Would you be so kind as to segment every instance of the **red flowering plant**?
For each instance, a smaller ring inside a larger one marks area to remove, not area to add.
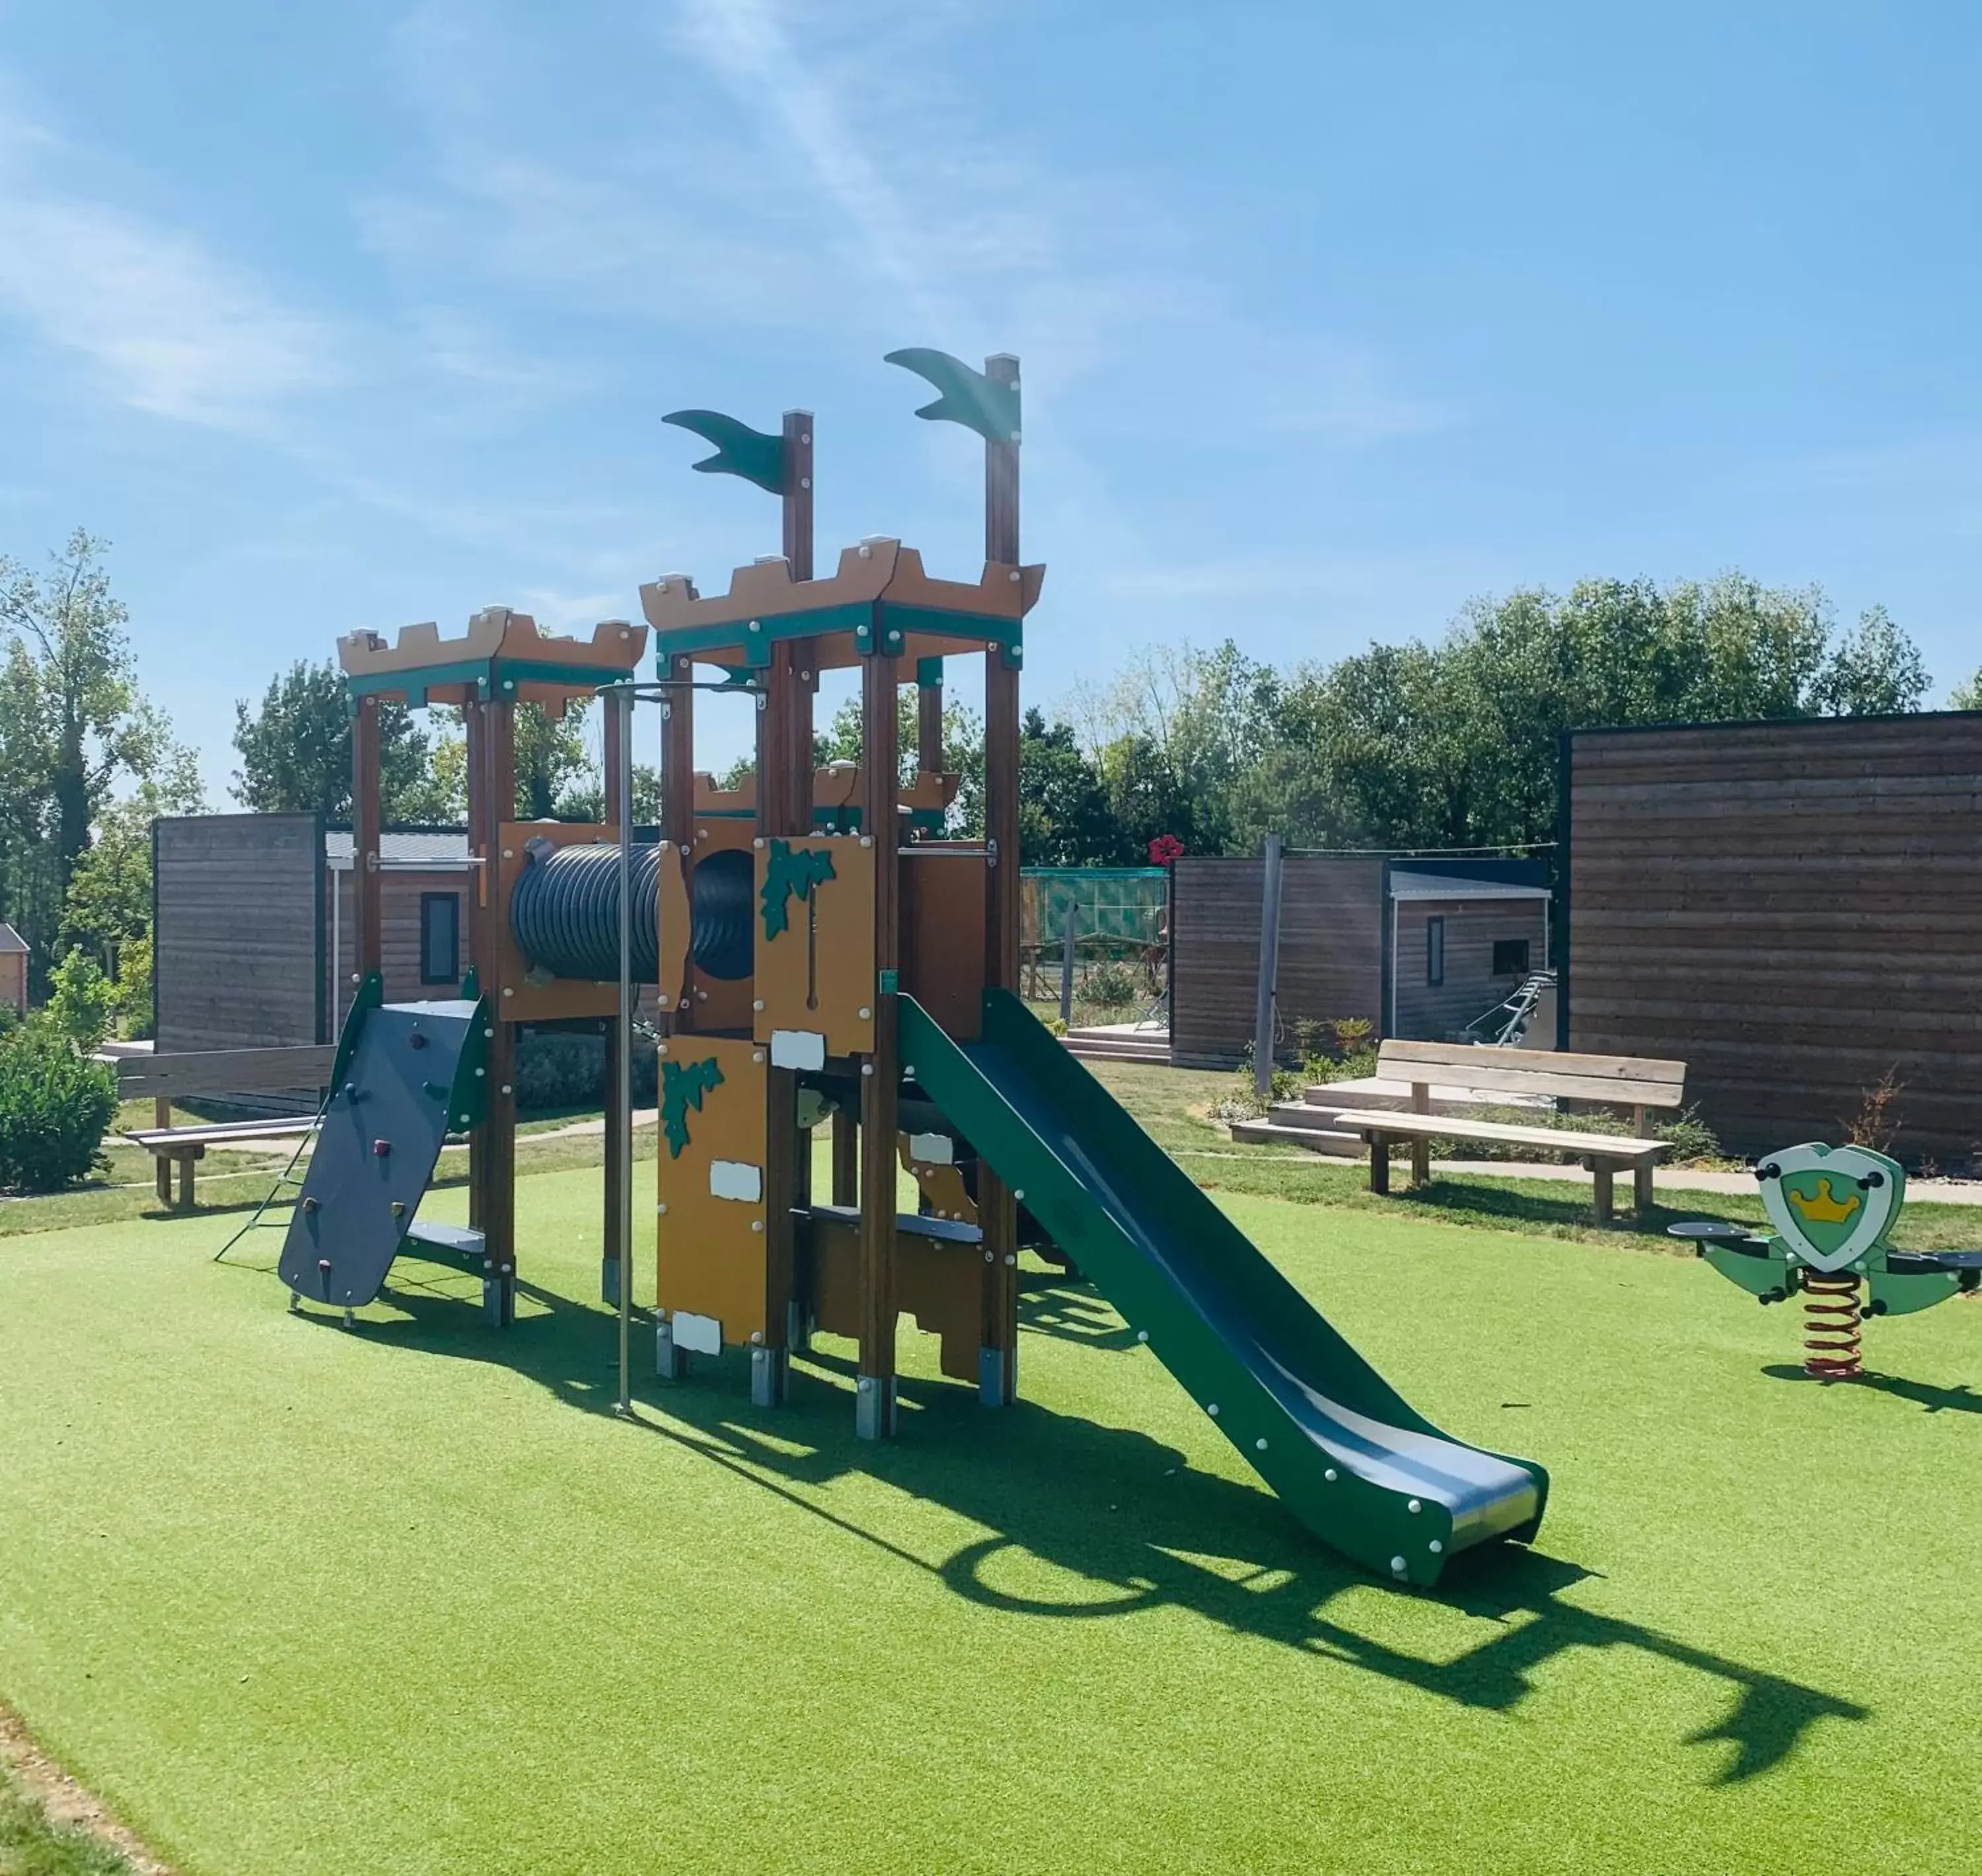
[[[1171,833],[1164,833],[1153,838],[1149,844],[1148,852],[1150,863],[1167,868],[1185,854],[1184,845],[1178,837]]]

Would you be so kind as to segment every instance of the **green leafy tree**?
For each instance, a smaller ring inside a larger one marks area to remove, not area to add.
[[[1270,827],[1299,845],[1453,848],[1540,842],[1553,838],[1558,740],[1567,729],[1672,721],[1707,721],[1885,712],[1917,708],[1929,681],[1910,638],[1877,608],[1841,636],[1817,589],[1775,589],[1730,573],[1709,582],[1584,581],[1561,597],[1532,588],[1469,606],[1441,643],[1378,646],[1330,666],[1299,668],[1286,677],[1256,758],[1236,788],[1233,845],[1247,851]]]
[[[1874,605],[1863,614],[1857,628],[1837,642],[1815,688],[1815,701],[1829,714],[1853,716],[1901,714],[1918,709],[1932,682],[1910,638],[1891,621],[1884,606]]]
[[[46,1021],[87,1055],[100,1047],[111,1031],[116,1010],[115,990],[98,963],[85,951],[77,948],[67,953],[51,973],[49,998],[38,1018]]]
[[[952,701],[946,703],[943,718],[942,773],[957,775],[959,786],[946,818],[945,834],[954,838],[981,835],[983,832],[983,728],[976,714]],[[863,711],[859,698],[844,698],[823,730],[814,731],[814,758],[816,767],[839,761],[861,761],[863,745]],[[906,787],[914,781],[919,763],[919,705],[915,690],[904,687],[897,695],[898,768],[900,782]],[[723,784],[729,787],[754,769],[753,758],[744,758],[732,766]]]
[[[321,812],[329,821],[349,823],[352,816],[352,719],[342,676],[333,661],[299,662],[271,681],[258,707],[238,700],[233,744],[241,758],[231,791],[242,805],[255,812]],[[429,739],[405,705],[388,702],[379,706],[379,732],[382,811],[389,823],[440,819],[445,804],[433,775]]]
[[[151,928],[153,898],[152,822],[158,815],[199,812],[202,807],[198,774],[185,763],[169,766],[162,780],[144,782],[133,796],[108,804],[97,821],[91,845],[79,858],[72,874],[58,931],[59,945],[65,950],[82,950],[100,961],[114,984],[119,1026],[128,1036],[147,1036],[152,1028]]]
[[[90,845],[92,828],[120,783],[154,781],[197,804],[198,771],[192,755],[174,741],[168,722],[139,692],[125,608],[112,594],[103,561],[107,544],[78,528],[39,577],[18,562],[0,556],[0,631],[5,635],[4,665],[0,665],[0,905],[29,942],[38,967],[52,958],[72,875]]]
[[[1096,767],[1082,748],[1074,727],[1063,721],[1049,721],[1041,711],[1033,707],[1023,714],[1019,753],[1020,859],[1023,865],[1056,866],[1121,863],[1124,844],[1111,811],[1108,793]]]
[[[561,718],[553,718],[537,704],[519,705],[515,715],[516,813],[519,819],[598,818],[604,799],[599,776],[586,748],[586,725],[589,706],[572,703]]]
[[[118,784],[174,771],[197,778],[192,757],[172,741],[170,725],[142,698],[123,602],[113,594],[102,558],[108,544],[78,528],[42,575],[0,556],[0,631],[7,635],[0,675],[0,902],[42,965],[51,957],[72,871],[88,845],[92,825]]]
[[[112,595],[102,557],[108,545],[78,528],[52,561],[48,575],[38,578],[18,562],[0,558],[0,618],[23,659],[19,687],[28,720],[13,726],[36,738],[53,815],[52,828],[66,886],[68,870],[87,845],[95,809],[118,777],[150,775],[173,748],[169,727],[138,692],[125,605]]]
[[[1959,710],[1982,710],[1982,671],[1979,671],[1964,682],[1956,686],[1950,696],[1950,708]]]
[[[1220,851],[1232,845],[1235,831],[1232,816],[1246,776],[1273,740],[1281,706],[1282,678],[1272,668],[1243,655],[1229,639],[1206,652],[1192,647],[1157,647],[1137,654],[1116,678],[1099,689],[1086,686],[1074,700],[1117,824],[1113,843],[1127,863],[1145,858],[1149,840],[1166,831],[1180,838],[1190,851]]]

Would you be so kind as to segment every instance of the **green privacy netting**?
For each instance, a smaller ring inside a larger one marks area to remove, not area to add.
[[[1160,942],[1166,925],[1169,875],[1163,868],[1034,868],[1021,869],[1021,943],[1025,947],[1049,947],[1063,943],[1069,907],[1077,908],[1076,938],[1109,938],[1128,945],[1153,946]]]

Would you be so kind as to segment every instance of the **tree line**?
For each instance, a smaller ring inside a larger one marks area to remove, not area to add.
[[[1878,607],[1843,627],[1817,588],[1775,588],[1732,572],[1706,581],[1590,580],[1560,595],[1533,588],[1470,603],[1442,635],[1276,668],[1232,644],[1140,651],[1107,681],[1081,685],[1059,708],[1026,711],[1020,744],[1022,858],[1045,865],[1143,865],[1161,836],[1194,853],[1253,852],[1270,830],[1300,848],[1443,849],[1543,844],[1554,836],[1558,738],[1571,728],[1901,712],[1920,708],[1931,682],[1911,638]],[[88,991],[85,965],[115,985],[108,1003],[127,1028],[142,1032],[148,1017],[152,819],[206,808],[197,763],[141,690],[126,610],[112,591],[101,541],[78,530],[40,574],[0,555],[0,913],[28,941],[38,988],[68,968],[70,999]],[[329,661],[296,663],[237,706],[230,795],[244,809],[351,817],[350,717],[340,674]],[[465,818],[465,748],[458,711],[381,708],[383,808],[389,823],[453,826]],[[579,708],[557,720],[527,705],[517,712],[517,818],[600,818],[604,791]],[[982,725],[953,703],[944,718],[945,766],[960,777],[953,831],[982,831]],[[819,761],[859,758],[859,708],[850,700],[817,731]],[[635,774],[636,818],[658,818],[659,777],[643,765]],[[1955,708],[1982,708],[1982,671],[1954,691]],[[913,702],[903,696],[904,763],[913,761]]]

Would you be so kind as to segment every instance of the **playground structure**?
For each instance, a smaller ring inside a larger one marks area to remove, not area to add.
[[[746,1353],[753,1402],[774,1408],[816,1333],[856,1342],[855,1431],[871,1440],[895,1432],[898,1318],[938,1336],[941,1373],[999,1408],[1016,1398],[1021,1248],[1076,1263],[1297,1517],[1330,1544],[1394,1581],[1432,1584],[1457,1551],[1537,1529],[1548,1489],[1541,1468],[1453,1440],[1411,1409],[1029,1014],[1019,997],[1019,752],[1023,631],[1044,574],[1019,558],[1018,361],[999,355],[981,372],[920,348],[889,355],[939,391],[919,415],[963,424],[984,438],[986,564],[973,582],[932,577],[913,547],[879,536],[848,548],[823,578],[812,569],[812,417],[792,411],[774,435],[706,410],[669,417],[716,447],[696,468],[740,476],[781,498],[782,551],[736,571],[722,594],[671,572],[640,589],[644,625],[608,621],[587,641],[546,637],[526,616],[494,608],[450,641],[430,625],[340,641],[353,707],[359,978],[319,1144],[291,1219],[281,1269],[294,1300],[352,1311],[376,1296],[398,1255],[457,1256],[480,1271],[489,1321],[512,1321],[516,1292],[514,1045],[519,1024],[606,1023],[609,1043],[602,1294],[619,1311],[622,1409],[627,1409],[632,1182],[629,1066],[640,986],[652,985],[659,1019],[655,1356],[663,1378]],[[473,980],[455,1001],[389,1005],[379,999],[379,705],[456,704],[467,722]],[[607,701],[606,818],[597,825],[514,821],[514,708],[528,701],[555,712],[596,694]],[[941,770],[945,661],[984,658],[985,821],[981,838],[945,835],[957,778]],[[727,791],[695,768],[696,700],[705,690],[749,695],[757,712],[755,775]],[[815,770],[812,718],[819,672],[849,668],[861,674],[862,761]],[[662,801],[658,841],[636,843],[630,816],[634,711],[659,706]],[[469,1230],[427,1225],[418,1205],[446,1131],[470,1139]],[[903,781],[897,703],[910,682],[919,698],[911,780]],[[830,1193],[812,1191],[812,1129],[831,1131]],[[898,1168],[913,1177],[916,1211],[898,1210]],[[652,631],[655,681],[636,678]]]
[[[1763,1205],[1775,1231],[1767,1235],[1724,1221],[1688,1221],[1670,1227],[1673,1235],[1696,1240],[1697,1255],[1765,1305],[1801,1295],[1806,1314],[1804,1371],[1813,1378],[1854,1379],[1862,1373],[1862,1326],[1864,1317],[1910,1314],[1982,1287],[1982,1251],[1896,1251],[1887,1240],[1904,1203],[1905,1175],[1898,1161],[1867,1148],[1810,1142],[1768,1155],[1756,1168]]]

